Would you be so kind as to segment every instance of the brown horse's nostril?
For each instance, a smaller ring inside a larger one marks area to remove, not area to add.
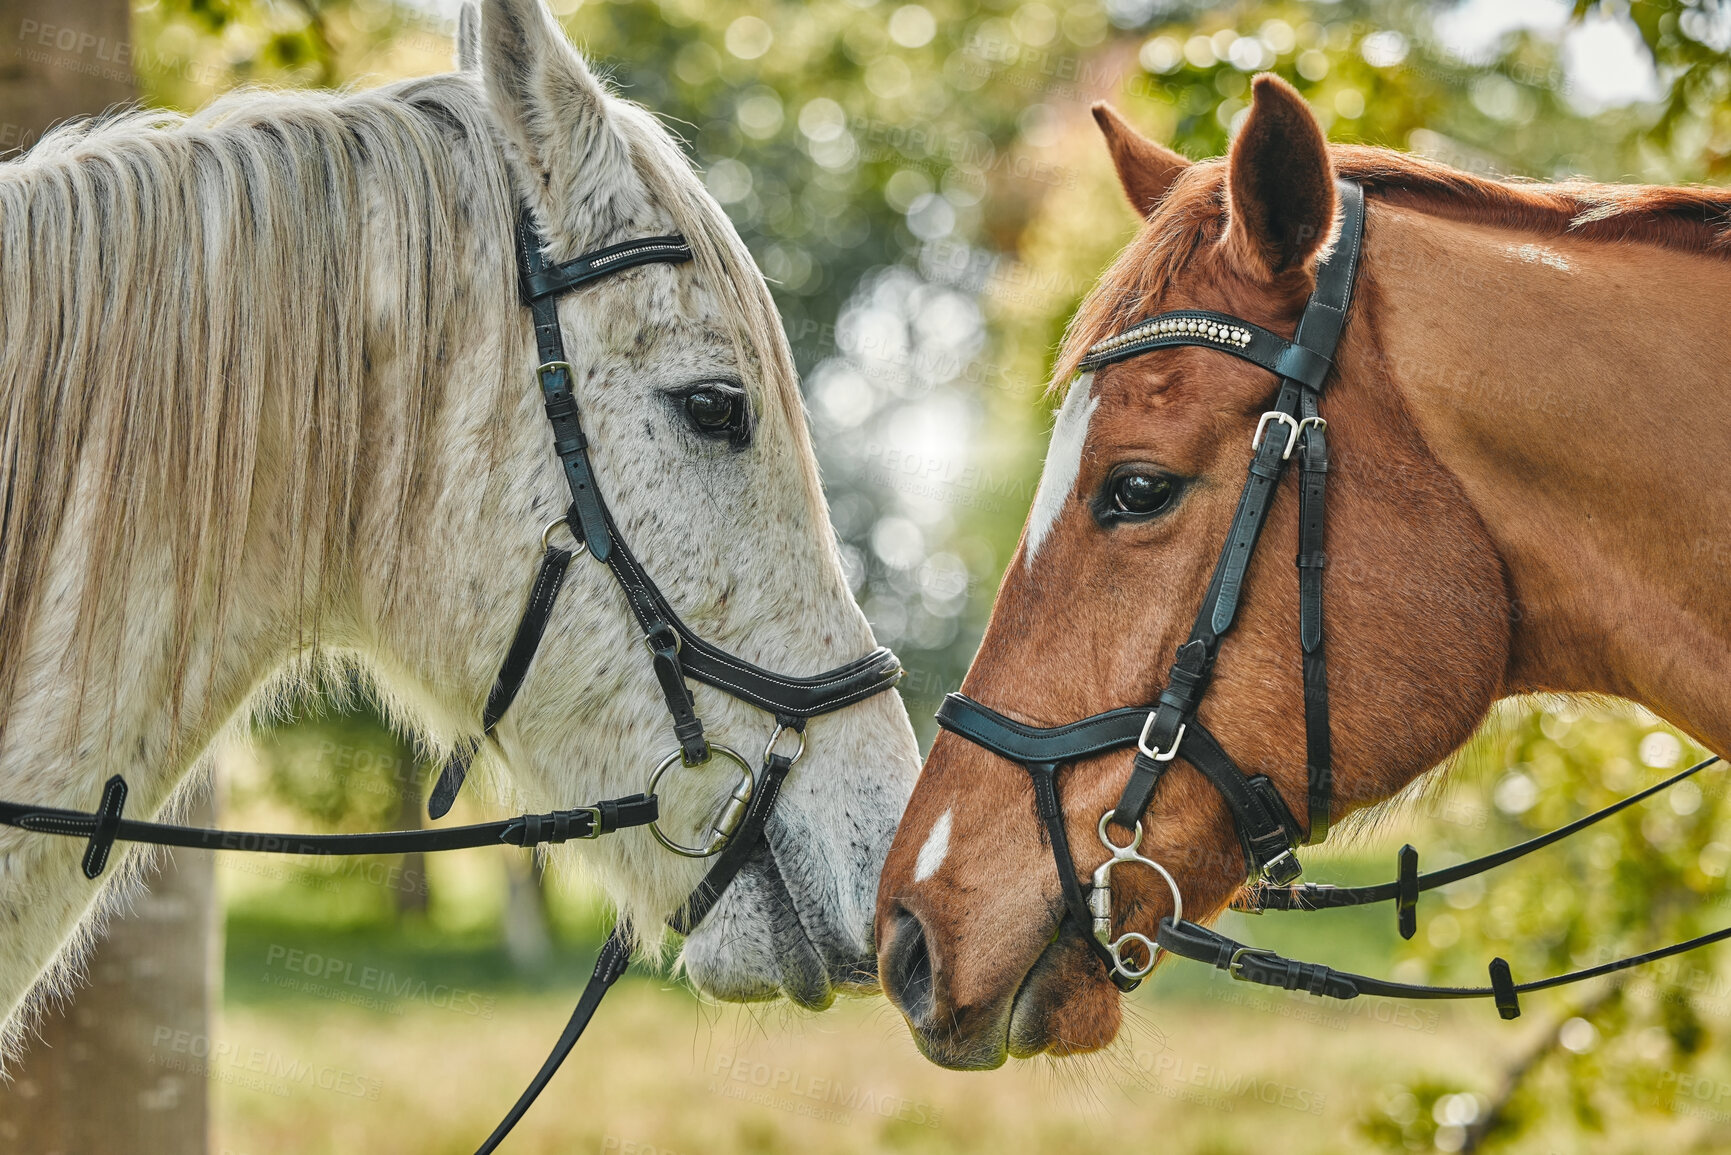
[[[934,1008],[933,977],[930,953],[923,927],[916,916],[898,904],[892,927],[892,938],[886,958],[882,983],[887,996],[914,1024],[921,1024],[928,1020]]]

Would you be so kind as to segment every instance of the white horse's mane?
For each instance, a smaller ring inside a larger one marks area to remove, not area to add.
[[[510,232],[518,209],[502,137],[477,77],[456,73],[358,93],[236,91],[192,116],[142,110],[65,125],[0,173],[0,739],[40,584],[84,453],[103,452],[104,491],[90,496],[91,519],[76,528],[88,547],[77,643],[66,652],[65,682],[82,687],[99,621],[117,610],[111,591],[126,582],[140,523],[171,526],[177,672],[184,669],[193,615],[227,612],[255,482],[280,487],[295,508],[304,607],[316,607],[350,545],[358,471],[375,468],[363,450],[381,435],[397,441],[394,523],[368,542],[376,557],[393,559],[426,499],[413,467],[436,419],[438,368],[475,310],[458,299],[467,284],[491,284],[515,306]],[[615,99],[612,121],[629,146],[636,174],[685,235],[709,284],[733,285],[734,343],[803,440],[801,399],[773,304],[748,254],[663,127],[644,109]],[[305,449],[286,478],[254,475],[266,392],[293,397],[294,441]],[[397,361],[394,378],[423,385],[396,410],[401,428],[380,430],[361,393],[378,335]],[[380,284],[357,255],[383,231],[400,257],[395,284]],[[500,423],[508,419],[526,382],[500,372],[472,387],[496,397]],[[318,622],[303,621],[308,648],[316,645]],[[570,238],[588,248],[626,238]],[[169,687],[170,710],[178,709],[182,686]],[[487,243],[462,244],[463,236],[491,233]]]

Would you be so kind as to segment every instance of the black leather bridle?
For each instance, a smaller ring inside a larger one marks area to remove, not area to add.
[[[1293,885],[1302,871],[1294,850],[1326,837],[1333,787],[1323,622],[1324,496],[1329,463],[1320,400],[1351,303],[1364,230],[1364,196],[1359,184],[1336,181],[1340,207],[1339,238],[1315,269],[1315,286],[1290,340],[1234,316],[1188,309],[1150,317],[1095,345],[1079,364],[1085,372],[1161,349],[1187,345],[1217,349],[1272,371],[1279,381],[1276,400],[1257,425],[1248,477],[1194,624],[1155,705],[1114,709],[1057,727],[1026,726],[959,693],[948,695],[936,715],[940,726],[1024,767],[1033,780],[1036,808],[1054,855],[1065,907],[1063,924],[1081,935],[1122,991],[1132,990],[1153,968],[1159,950],[1210,964],[1241,980],[1342,999],[1368,994],[1421,999],[1492,998],[1505,1020],[1519,1015],[1518,995],[1581,981],[1731,938],[1731,928],[1568,974],[1517,984],[1502,958],[1491,961],[1489,987],[1446,987],[1394,982],[1282,957],[1271,950],[1250,947],[1184,918],[1181,889],[1163,865],[1140,854],[1142,823],[1160,780],[1178,759],[1195,768],[1221,795],[1233,818],[1251,885],[1232,905],[1241,911],[1328,909],[1394,901],[1402,937],[1413,937],[1418,893],[1486,871],[1531,853],[1665,789],[1720,760],[1713,756],[1646,790],[1524,844],[1453,867],[1420,876],[1417,851],[1408,845],[1399,853],[1396,881],[1376,886]],[[1306,743],[1307,825],[1301,826],[1267,775],[1246,775],[1196,716],[1223,640],[1234,624],[1247,569],[1289,458],[1299,460],[1299,621]],[[1135,747],[1131,776],[1117,804],[1099,819],[1098,835],[1111,855],[1084,887],[1070,849],[1057,787],[1058,769],[1077,760]],[[1154,940],[1134,931],[1112,937],[1111,873],[1116,866],[1133,863],[1155,870],[1171,891],[1175,911],[1160,922]],[[1124,845],[1111,841],[1110,825],[1134,834]],[[1145,950],[1145,963],[1124,956],[1127,942]]]
[[[619,534],[595,481],[556,310],[557,298],[627,269],[649,264],[682,264],[693,257],[683,236],[648,237],[603,248],[554,265],[546,261],[540,236],[526,208],[519,213],[515,235],[521,299],[532,315],[539,362],[536,371],[555,445],[572,500],[566,515],[543,530],[543,555],[526,606],[483,710],[481,737],[463,743],[446,763],[428,802],[433,819],[447,814],[482,743],[489,739],[527,677],[570,563],[582,552],[610,567],[643,634],[679,747],[654,771],[649,792],[578,808],[452,828],[339,835],[252,833],[123,819],[127,785],[119,774],[109,779],[95,813],[0,801],[0,825],[86,839],[83,874],[95,880],[105,868],[115,840],[206,849],[321,855],[360,855],[442,851],[503,843],[527,847],[595,837],[626,827],[649,825],[664,846],[691,857],[713,857],[713,864],[667,924],[680,935],[692,934],[765,839],[766,826],[787,776],[804,751],[806,722],[891,689],[903,675],[900,662],[883,646],[841,667],[812,676],[784,675],[765,669],[707,643],[682,622]],[[675,762],[696,767],[719,752],[744,772],[702,848],[684,848],[658,831],[655,785]],[[610,932],[572,1016],[538,1073],[476,1155],[494,1151],[529,1108],[575,1045],[606,992],[630,965],[629,929],[621,922]],[[685,678],[689,677],[772,714],[774,726],[758,767],[707,737]],[[577,538],[575,550],[553,545],[552,536],[562,524]],[[789,730],[799,738],[791,755],[777,749]]]

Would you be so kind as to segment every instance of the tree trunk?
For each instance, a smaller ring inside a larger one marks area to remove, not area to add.
[[[198,1042],[199,1052],[208,1046],[215,953],[213,856],[190,851],[165,859],[129,917],[117,919],[91,956],[87,986],[77,990],[70,1006],[50,1011],[14,1069],[15,1081],[0,1084],[0,1149],[11,1155],[80,1155],[123,1150],[140,1155],[201,1155],[208,1150],[208,1084],[202,1071],[177,1062]],[[0,0],[0,156],[28,148],[54,123],[135,100],[130,12],[127,0]],[[213,810],[208,797],[195,808],[192,821],[209,824]]]
[[[90,959],[89,985],[77,991],[70,1006],[49,1011],[14,1070],[15,1081],[0,1085],[0,1149],[11,1155],[92,1155],[123,1150],[131,1155],[203,1155],[208,1149],[208,1085],[201,1056],[209,1055],[215,915],[212,857],[208,852],[176,851],[163,859],[129,917],[117,919]],[[203,825],[213,821],[208,797],[196,807],[189,821]]]
[[[29,147],[49,126],[70,117],[95,113],[136,99],[129,7],[125,0],[0,0],[0,156]]]

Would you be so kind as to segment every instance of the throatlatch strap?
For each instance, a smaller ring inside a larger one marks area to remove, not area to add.
[[[559,592],[574,554],[557,546],[548,546],[539,565],[526,607],[484,707],[482,740],[491,734],[519,692],[544,634]],[[428,800],[428,811],[431,818],[438,819],[448,814],[482,741],[468,741],[460,744],[448,759]]]
[[[1247,873],[1252,877],[1267,876],[1278,885],[1292,881],[1300,873],[1300,865],[1291,850],[1301,840],[1297,825],[1271,780],[1260,774],[1246,776],[1199,720],[1191,719],[1179,749],[1179,756],[1199,771],[1222,796],[1232,814],[1245,856]]]

